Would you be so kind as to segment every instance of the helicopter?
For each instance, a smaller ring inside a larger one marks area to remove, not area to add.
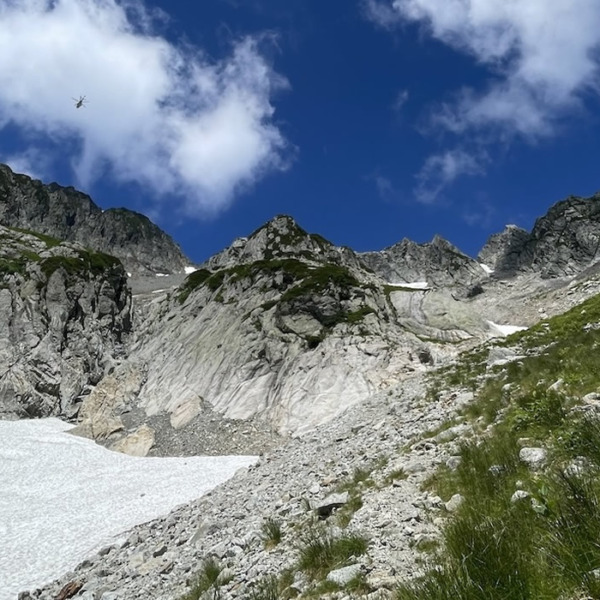
[[[72,98],[72,99],[75,103],[75,108],[80,109],[78,108],[85,107],[86,103],[89,101],[87,101],[85,96],[81,96],[77,99],[78,98]]]

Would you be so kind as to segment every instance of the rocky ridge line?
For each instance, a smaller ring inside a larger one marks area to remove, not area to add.
[[[190,263],[176,243],[169,236],[142,214],[123,208],[100,209],[89,196],[70,187],[63,187],[55,183],[45,184],[28,176],[14,173],[7,165],[0,164],[0,224],[7,226],[33,230],[66,241],[77,242],[95,250],[115,256],[120,259],[129,273],[136,275],[183,272]]]

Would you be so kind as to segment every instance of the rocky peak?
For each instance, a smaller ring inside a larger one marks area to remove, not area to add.
[[[518,268],[520,261],[520,256],[526,244],[529,240],[530,236],[529,232],[515,225],[507,225],[503,231],[492,235],[488,240],[478,255],[477,259],[480,263],[484,264],[497,273],[509,273],[513,272]]]
[[[431,242],[420,244],[405,238],[398,243],[379,252],[366,252],[359,255],[361,260],[378,275],[390,283],[402,283],[425,282],[432,286],[451,286],[461,289],[468,289],[486,278],[486,274],[477,262],[463,253],[449,242],[437,234]]]
[[[546,215],[537,219],[530,236],[519,257],[519,265],[521,269],[538,271],[545,278],[571,276],[580,272],[591,264],[598,261],[600,244],[600,192],[591,197],[585,198],[572,196],[552,206]]]
[[[55,183],[46,185],[25,175],[15,174],[7,165],[0,165],[0,225],[34,230],[63,240],[82,243],[89,248],[116,256],[123,262],[127,271],[135,274],[168,273],[182,272],[190,262],[171,238],[142,214],[122,208],[115,208],[102,211],[89,196],[70,187],[63,187]]]
[[[268,260],[295,259],[310,262],[344,264],[349,266],[360,267],[355,255],[352,250],[336,247],[320,235],[306,232],[292,217],[285,215],[278,215],[256,230],[248,237],[237,238],[230,247],[210,258],[202,267],[212,270],[230,268],[236,265]]]

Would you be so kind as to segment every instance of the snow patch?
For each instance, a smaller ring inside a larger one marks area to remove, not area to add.
[[[170,274],[162,273],[157,273],[156,272],[155,277],[168,277],[169,275]]]
[[[487,322],[491,328],[495,330],[504,336],[507,336],[514,333],[528,329],[529,328],[521,326],[505,325],[500,325],[488,320]]]
[[[428,284],[425,280],[420,282],[416,282],[408,283],[403,282],[401,283],[390,283],[386,284],[394,287],[407,288],[418,290],[426,290],[430,289]]]
[[[478,263],[481,268],[488,274],[490,274],[494,273],[494,269],[493,269],[487,265],[486,265],[482,263]]]
[[[133,275],[129,272],[127,272],[127,275],[130,279],[132,276]]]
[[[243,456],[167,458],[138,458],[110,451],[90,440],[70,435],[66,431],[73,426],[56,419],[0,421],[0,538],[2,545],[0,556],[0,600],[13,600],[20,591],[38,587],[71,570],[87,556],[116,541],[119,535],[134,526],[164,515],[177,506],[194,500],[234,475],[238,469],[253,464],[257,457]]]
[[[192,266],[185,266],[184,269],[185,273],[189,275],[190,274],[196,271],[198,269]]]

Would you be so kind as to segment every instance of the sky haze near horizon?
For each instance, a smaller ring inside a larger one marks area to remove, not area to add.
[[[473,256],[489,236],[511,222],[528,229],[552,204],[570,194],[588,196],[600,190],[600,3],[596,0],[399,0],[287,0],[208,0],[196,6],[182,0],[0,0],[0,160],[19,172],[81,189],[103,208],[122,205],[148,215],[178,241],[193,261],[201,262],[277,214],[292,214],[303,228],[358,251],[382,249],[406,237],[422,243],[439,234]],[[80,95],[88,99],[84,108],[73,106]]]

